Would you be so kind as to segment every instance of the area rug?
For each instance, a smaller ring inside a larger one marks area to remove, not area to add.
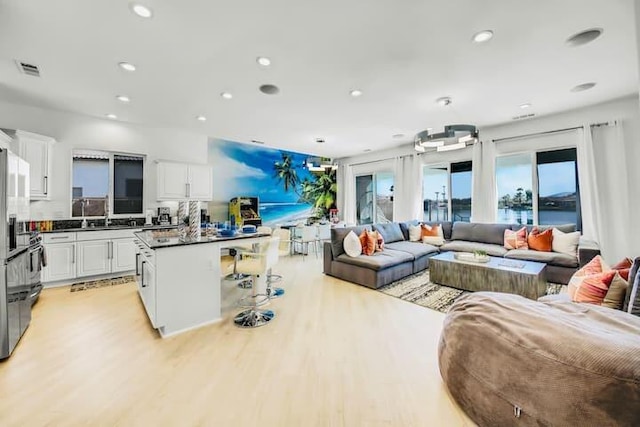
[[[75,283],[71,285],[70,290],[72,292],[84,291],[85,290],[111,286],[135,282],[136,278],[132,275],[127,275],[129,276],[125,276],[114,278],[104,279],[89,281]]]
[[[446,313],[452,304],[460,297],[470,292],[436,284],[431,282],[429,276],[429,270],[412,275],[378,289],[378,291],[440,312]],[[548,283],[546,295],[558,294],[566,291],[566,285]]]

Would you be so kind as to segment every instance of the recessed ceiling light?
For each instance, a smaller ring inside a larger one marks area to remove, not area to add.
[[[130,98],[128,96],[124,95],[119,95],[115,97],[117,98],[116,99],[124,103],[128,103],[130,102]]]
[[[429,133],[430,132],[434,129],[430,127],[426,129]]]
[[[449,97],[441,97],[436,100],[436,104],[437,103],[442,106],[448,106],[452,103],[452,99]]]
[[[570,46],[575,47],[579,46],[584,45],[593,41],[602,35],[603,29],[601,28],[593,28],[575,34],[569,37],[565,42]]]
[[[256,60],[259,65],[265,67],[267,67],[271,65],[271,60],[267,57],[258,57]]]
[[[406,135],[400,133],[398,134],[396,134],[392,135],[393,138],[398,139],[402,138]]]
[[[233,97],[233,95],[231,93],[227,92],[223,92],[219,95],[225,99],[232,99]]]
[[[350,91],[350,95],[353,97],[358,97],[362,95],[364,93],[360,90],[356,89]]]
[[[153,14],[152,10],[148,7],[142,4],[136,3],[131,3],[130,6],[132,12],[139,16],[143,18],[150,18],[154,15]]]
[[[108,118],[112,120],[116,120],[117,118],[117,116],[115,114],[109,113],[108,114],[104,115]]]
[[[325,139],[321,138],[317,138],[316,137],[315,142],[321,144],[325,143]]]
[[[571,92],[579,92],[588,90],[593,88],[597,84],[594,82],[589,82],[587,83],[579,84],[571,89]]]
[[[276,86],[272,84],[267,84],[260,86],[259,89],[262,93],[270,95],[275,95],[279,93],[280,89]]]
[[[484,30],[477,33],[473,35],[473,41],[476,43],[481,43],[486,42],[492,39],[494,35],[493,31],[489,30]]]
[[[204,116],[200,115],[196,117],[196,120],[203,122],[207,120],[208,119]]]
[[[132,72],[136,70],[136,66],[130,63],[126,62],[120,62],[118,65],[124,70]]]
[[[526,103],[519,105],[519,108],[524,109],[530,108],[531,106],[531,104],[529,103]]]

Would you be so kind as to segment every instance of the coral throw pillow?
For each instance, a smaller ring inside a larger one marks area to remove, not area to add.
[[[577,291],[584,279],[592,275],[599,274],[606,271],[609,271],[610,269],[604,262],[604,261],[599,254],[588,263],[576,272],[571,278],[568,284],[568,293],[571,299],[575,301],[575,296]]]
[[[632,265],[632,259],[628,258],[623,259],[623,260],[611,267],[611,269],[616,270],[618,271],[622,279],[627,280],[628,282],[629,278],[630,269]]]
[[[522,227],[522,228],[516,231],[510,230],[505,230],[504,235],[504,247],[507,249],[528,249],[527,238],[527,232],[526,227]]]
[[[375,251],[379,251],[380,252],[384,250],[384,240],[381,234],[377,231],[375,231],[376,239],[376,242]]]
[[[552,250],[552,243],[553,237],[552,230],[548,229],[542,232],[539,231],[538,227],[533,227],[527,238],[527,241],[529,249],[538,251],[551,252]]]
[[[362,249],[362,254],[370,256],[375,252],[376,244],[376,237],[375,233],[366,231],[368,230],[363,230],[359,237],[361,243]]]
[[[421,224],[421,238],[422,242],[436,246],[440,246],[445,243],[443,231],[441,224],[431,226],[426,224]]]
[[[606,296],[610,286],[617,272],[613,270],[609,270],[601,273],[588,276],[583,280],[578,289],[573,300],[576,302],[596,304],[601,305]]]

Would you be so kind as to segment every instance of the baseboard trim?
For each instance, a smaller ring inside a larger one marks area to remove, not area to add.
[[[163,339],[167,338],[186,332],[193,330],[210,325],[220,322],[223,320],[221,316],[220,318],[204,322],[197,325],[182,329],[166,333],[164,331],[164,327],[159,328],[158,331]]]

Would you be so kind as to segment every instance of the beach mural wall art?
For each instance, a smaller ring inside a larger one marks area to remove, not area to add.
[[[235,197],[258,197],[260,202],[260,215],[264,225],[271,226],[291,222],[296,222],[314,216],[319,217],[328,216],[329,209],[335,207],[336,181],[334,171],[323,173],[311,173],[305,166],[305,162],[309,155],[220,139],[210,138],[208,144],[208,163],[213,166],[213,200],[209,205],[209,210],[212,220],[223,221],[228,219],[228,202]]]

